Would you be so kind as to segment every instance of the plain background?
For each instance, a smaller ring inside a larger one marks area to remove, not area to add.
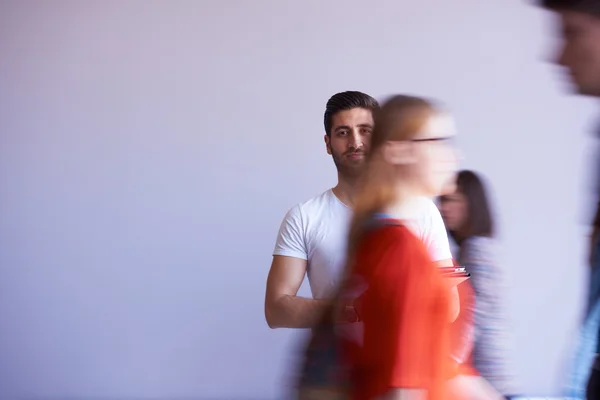
[[[525,395],[557,394],[585,295],[584,228],[589,206],[588,157],[593,149],[594,103],[565,94],[569,86],[560,71],[545,62],[552,56],[554,28],[550,16],[523,1],[423,0],[416,2],[384,1],[116,1],[15,1],[0,2],[0,397],[119,398],[275,399],[283,395],[299,332],[267,329],[263,312],[264,286],[279,223],[289,207],[323,191],[335,184],[335,168],[323,145],[323,110],[329,96],[343,90],[360,90],[380,98],[393,93],[419,94],[441,99],[457,116],[466,166],[482,172],[490,179],[500,219],[503,265],[507,270],[509,311],[514,325],[514,360]]]

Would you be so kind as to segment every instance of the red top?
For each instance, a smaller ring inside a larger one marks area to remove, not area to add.
[[[408,228],[401,225],[386,225],[367,232],[357,246],[352,281],[360,280],[367,285],[359,301],[358,308],[362,319],[361,330],[362,344],[348,341],[346,349],[349,361],[356,372],[353,382],[355,386],[354,399],[359,400],[371,399],[385,393],[391,388],[416,388],[429,390],[428,400],[447,399],[450,393],[446,393],[444,382],[459,373],[460,365],[451,358],[453,344],[456,340],[450,321],[450,293],[448,284],[432,262],[424,245]],[[467,367],[462,373],[472,370]]]

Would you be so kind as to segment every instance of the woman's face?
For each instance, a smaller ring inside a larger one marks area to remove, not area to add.
[[[440,211],[446,227],[449,230],[454,231],[458,231],[463,227],[467,220],[468,216],[468,202],[465,196],[457,190],[453,193],[445,195],[440,199]]]
[[[458,167],[458,155],[454,143],[456,132],[453,117],[449,114],[440,112],[431,116],[422,130],[412,141],[413,153],[415,157],[415,164],[417,175],[417,181],[421,183],[424,194],[434,197],[454,191],[454,185],[456,174]]]

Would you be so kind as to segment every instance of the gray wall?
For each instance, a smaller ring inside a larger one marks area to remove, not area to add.
[[[555,394],[581,304],[584,280],[582,214],[586,203],[584,173],[593,108],[589,101],[565,97],[557,71],[543,62],[552,49],[551,27],[545,14],[522,1],[422,0],[418,2],[310,1],[1,1],[0,7],[0,397],[233,398],[273,399],[282,393],[298,333],[268,330],[263,315],[264,285],[279,222],[289,207],[334,185],[335,169],[323,146],[322,114],[327,97],[340,90],[358,89],[380,97],[399,91],[441,98],[457,115],[466,165],[484,172],[492,181],[501,218],[503,262],[508,272],[510,309],[516,340],[514,359],[526,394]]]

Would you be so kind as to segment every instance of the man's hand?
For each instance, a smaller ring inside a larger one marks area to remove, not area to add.
[[[349,301],[342,304],[339,308],[335,319],[336,323],[340,324],[351,323],[359,322],[361,320],[360,315],[355,305],[355,301]]]

